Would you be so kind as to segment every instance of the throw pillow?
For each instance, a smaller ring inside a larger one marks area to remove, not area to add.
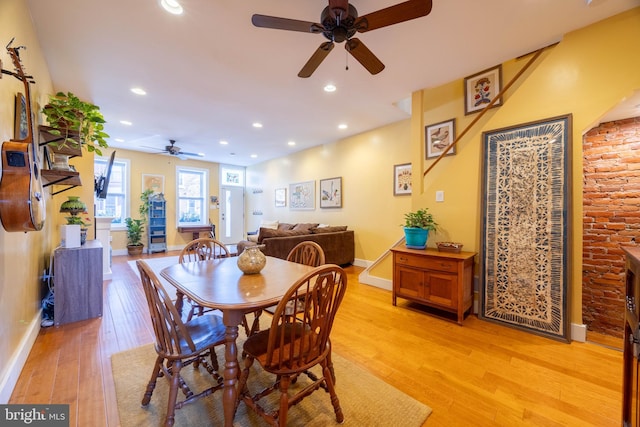
[[[306,231],[311,230],[310,229],[318,226],[318,223],[297,223],[293,229],[293,230],[300,231]]]
[[[273,229],[277,229],[279,224],[279,221],[277,220],[274,221],[262,220],[260,224],[260,228],[266,228]]]

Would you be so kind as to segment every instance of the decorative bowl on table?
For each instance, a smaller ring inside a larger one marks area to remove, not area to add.
[[[443,252],[460,253],[463,246],[463,244],[455,242],[439,242],[435,243],[437,244],[438,251]]]
[[[261,250],[265,245],[258,245],[256,246],[252,246],[246,247],[242,253],[238,257],[237,264],[240,270],[245,274],[257,274],[263,269],[266,264],[266,258],[264,254]]]

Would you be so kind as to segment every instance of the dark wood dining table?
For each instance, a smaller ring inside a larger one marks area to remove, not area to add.
[[[238,327],[242,322],[245,313],[254,312],[278,303],[289,288],[300,278],[314,268],[307,266],[268,256],[266,264],[261,273],[246,275],[237,267],[237,258],[225,258],[179,264],[165,268],[159,273],[180,292],[201,306],[221,310],[223,317],[223,322],[226,328],[223,402],[224,426],[232,427],[237,395],[236,385],[239,371],[237,345]]]

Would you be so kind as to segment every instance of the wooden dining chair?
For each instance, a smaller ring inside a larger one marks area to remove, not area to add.
[[[208,237],[206,238],[199,238],[191,241],[184,247],[179,255],[178,263],[201,261],[211,259],[230,257],[230,253],[227,247],[221,242],[213,238]],[[190,309],[186,319],[189,322],[195,314],[201,315],[213,309],[206,309],[191,300],[187,298],[187,302],[189,302]],[[184,304],[184,296],[181,292],[177,291],[176,296],[176,305],[180,313]]]
[[[248,337],[243,346],[243,351],[246,355],[244,366],[238,384],[238,403],[243,402],[271,425],[286,426],[289,408],[321,387],[328,392],[333,406],[337,422],[342,423],[344,418],[335,389],[335,377],[331,361],[331,351],[330,334],[334,318],[346,291],[347,278],[343,269],[336,265],[331,264],[317,267],[294,283],[277,306],[269,329],[258,332]],[[273,384],[264,390],[251,392],[250,370],[255,360],[259,362],[263,370],[274,375]],[[262,399],[275,391],[280,391],[279,407],[275,408],[264,405]],[[289,394],[289,385],[304,374],[310,380],[308,384],[299,384],[300,388],[295,394]],[[309,369],[318,365],[322,368],[320,374],[310,372]],[[292,314],[289,301],[299,301],[303,304],[294,304]]]
[[[311,241],[303,241],[298,244],[288,253],[287,260],[293,262],[309,266],[316,267],[325,264],[325,255],[323,249],[318,243]],[[260,329],[259,321],[262,311],[264,311],[272,315],[274,314],[276,306],[275,305],[256,312],[250,331],[250,335],[256,332]]]
[[[214,348],[225,343],[225,328],[221,318],[217,316],[200,316],[190,322],[183,323],[180,316],[169,295],[155,274],[144,260],[136,260],[148,305],[155,336],[155,350],[157,354],[152,373],[141,403],[144,408],[149,404],[158,378],[164,376],[169,382],[169,390],[166,416],[164,422],[164,426],[172,426],[175,421],[175,410],[182,408],[184,405],[211,394],[224,387],[223,379],[218,373],[219,368]],[[191,364],[197,366],[202,365],[213,378],[213,385],[195,394],[180,375],[181,369]],[[181,402],[177,399],[180,389],[185,397]]]

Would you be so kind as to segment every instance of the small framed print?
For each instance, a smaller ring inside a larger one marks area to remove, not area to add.
[[[501,92],[502,88],[501,65],[494,67],[468,77],[464,78],[465,106],[465,116],[483,109]],[[502,104],[502,96],[492,105],[491,109]]]
[[[445,150],[455,139],[455,118],[431,125],[425,127],[425,143],[426,147],[425,151],[427,159],[437,157],[439,157]],[[455,145],[448,151],[447,155],[451,155],[455,154]]]
[[[320,208],[342,208],[342,178],[340,177],[325,179],[320,180]]]
[[[279,188],[275,189],[275,207],[285,207],[286,205],[286,188]]]
[[[164,175],[142,174],[142,192],[149,189],[153,190],[154,194],[164,193]]]
[[[402,164],[394,165],[394,195],[412,195],[412,167],[411,163]]]
[[[310,181],[289,184],[289,208],[292,210],[315,210],[315,180]]]

